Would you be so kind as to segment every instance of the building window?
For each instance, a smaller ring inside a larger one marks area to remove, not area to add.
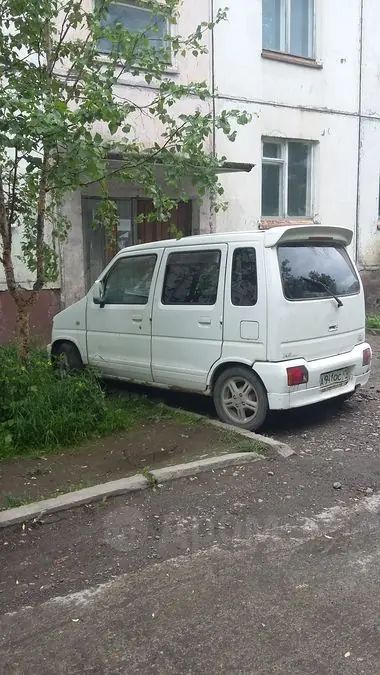
[[[314,0],[263,0],[262,9],[263,48],[268,50],[282,52],[297,56],[311,58],[313,57],[314,12]]]
[[[313,144],[309,142],[297,141],[286,141],[274,139],[264,139],[263,144],[262,175],[262,217],[311,217],[312,210],[311,197],[311,169]]]
[[[151,9],[134,2],[124,2],[122,0],[111,2],[109,6],[106,19],[104,21],[104,26],[113,26],[120,23],[124,28],[133,33],[144,35],[149,41],[150,45],[158,51],[166,48],[167,44],[165,38],[168,32],[168,25],[167,20],[163,17],[155,17]],[[107,53],[112,50],[112,43],[106,39],[99,40],[99,52]]]

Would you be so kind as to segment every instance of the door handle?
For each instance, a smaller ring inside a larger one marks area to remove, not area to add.
[[[136,315],[132,316],[132,321],[136,323],[141,323],[143,319],[143,317],[139,315]]]
[[[211,325],[211,319],[206,317],[205,317],[199,319],[198,324],[203,326],[204,325]]]

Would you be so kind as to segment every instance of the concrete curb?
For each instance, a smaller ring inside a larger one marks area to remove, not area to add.
[[[260,442],[273,450],[283,458],[287,458],[296,454],[294,450],[290,446],[286,444],[268,437],[235,427],[216,420],[207,419],[207,422],[212,425],[219,428],[237,433],[250,440]]]
[[[130,477],[101,484],[64,494],[54,498],[48,499],[0,512],[0,528],[6,527],[36,519],[60,511],[66,510],[114,496],[126,494],[145,489],[150,485],[149,480],[140,474]],[[258,461],[264,457],[252,452],[234,453],[187,463],[150,471],[150,475],[158,482],[164,482],[179,478],[196,475],[208,470],[216,469]]]

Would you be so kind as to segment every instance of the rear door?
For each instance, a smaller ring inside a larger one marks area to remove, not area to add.
[[[170,248],[165,251],[160,269],[153,307],[152,348],[152,373],[155,382],[182,388],[201,391],[205,390],[209,370],[220,357],[222,348],[224,283],[227,244],[217,245]]]
[[[364,299],[360,279],[344,245],[330,241],[315,241],[311,240],[302,242],[285,242],[269,250],[272,288],[268,295],[274,300],[274,306],[269,304],[270,360],[276,360],[299,358],[314,360],[348,352],[364,340]]]

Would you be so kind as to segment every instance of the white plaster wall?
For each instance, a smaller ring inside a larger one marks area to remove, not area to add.
[[[258,228],[261,218],[261,140],[263,136],[301,139],[315,142],[313,169],[313,203],[312,216],[316,221],[326,225],[339,225],[355,229],[356,207],[357,159],[358,119],[354,117],[296,110],[284,109],[268,106],[257,106],[251,105],[248,109],[254,116],[252,123],[241,130],[228,157],[236,161],[252,162],[256,165],[250,174],[228,174],[221,177],[229,205],[227,211],[217,215],[217,228],[221,230],[233,230]],[[224,139],[218,135],[218,152],[222,153],[227,150]]]
[[[362,114],[364,115],[380,117],[380,44],[379,33],[380,11],[380,4],[379,0],[363,0],[363,52],[362,75]]]
[[[216,28],[216,84],[221,97],[281,103],[291,106],[357,112],[358,106],[360,53],[359,48],[360,22],[360,0],[315,0],[316,13],[315,38],[315,59],[323,66],[320,70],[287,63],[280,63],[262,58],[262,0],[233,0],[229,5],[228,21]],[[224,0],[215,0],[217,6],[224,6]]]
[[[377,229],[380,224],[378,217],[379,199],[380,157],[380,120],[369,120],[362,120],[362,136],[361,140],[362,152],[360,179],[359,222],[359,264],[364,267],[380,267],[380,230]]]

